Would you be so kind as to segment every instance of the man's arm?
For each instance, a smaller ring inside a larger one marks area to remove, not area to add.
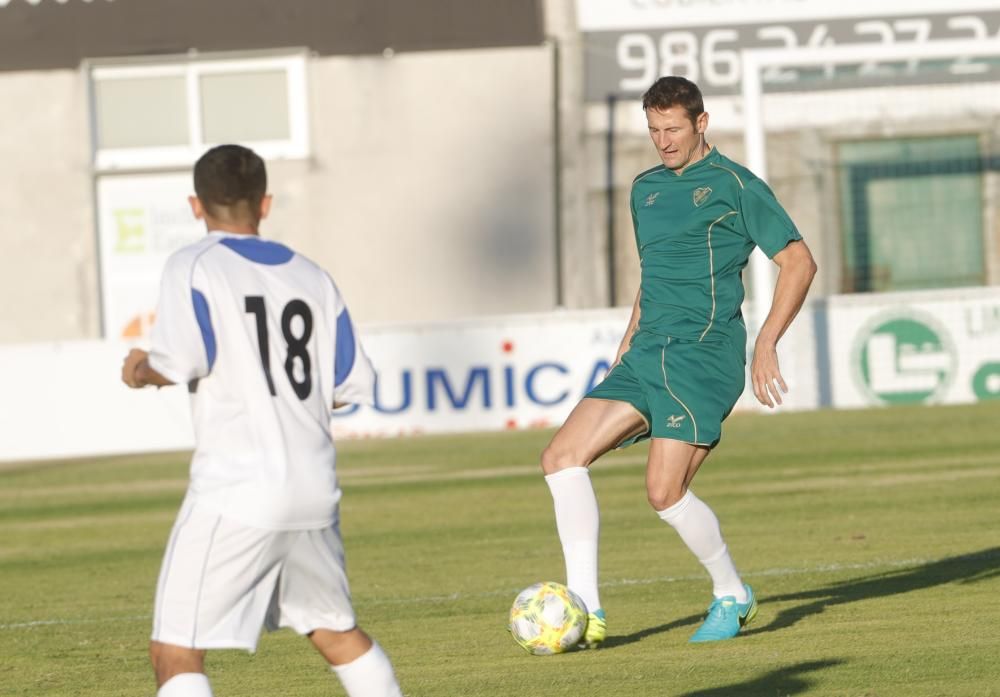
[[[760,403],[772,408],[775,402],[782,404],[780,393],[788,391],[779,369],[776,347],[778,341],[783,335],[800,309],[817,269],[815,262],[805,242],[800,240],[791,242],[772,258],[779,268],[773,299],[770,310],[757,337],[750,372],[754,394]]]
[[[632,338],[637,330],[640,317],[640,309],[641,287],[637,292],[629,322],[617,352],[615,360],[612,367],[618,364],[624,354],[628,349],[631,343]]]
[[[123,363],[121,376],[124,383],[131,388],[137,389],[150,385],[160,387],[175,384],[150,367],[148,360],[148,352],[140,349],[132,349],[126,357]]]

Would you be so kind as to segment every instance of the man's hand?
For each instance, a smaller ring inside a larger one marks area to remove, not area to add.
[[[809,249],[803,241],[797,240],[791,242],[772,258],[779,267],[772,306],[757,336],[750,372],[754,394],[761,404],[773,408],[775,403],[782,404],[781,393],[787,393],[788,389],[780,373],[776,348],[778,341],[785,332],[802,305],[817,268]]]
[[[758,343],[755,347],[750,373],[754,394],[760,403],[770,408],[774,408],[775,403],[782,404],[781,394],[789,391],[781,375],[779,367],[776,346],[772,344],[764,344]]]

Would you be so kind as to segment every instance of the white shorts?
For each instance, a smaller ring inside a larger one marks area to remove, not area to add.
[[[231,521],[205,509],[189,497],[181,507],[167,546],[157,586],[152,641],[199,649],[232,648],[255,650],[262,628],[288,627],[303,635],[318,629],[346,631],[356,626],[345,568],[344,552],[337,522],[325,529],[281,531],[253,528]]]

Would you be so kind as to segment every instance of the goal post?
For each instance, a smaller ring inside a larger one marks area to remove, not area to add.
[[[903,78],[919,73],[919,62],[952,61],[951,79],[961,80],[963,71],[974,75],[978,66],[964,62],[973,59],[1000,60],[1000,38],[990,39],[849,45],[787,49],[746,49],[741,52],[741,77],[745,164],[766,182],[768,178],[767,125],[764,104],[770,85],[763,80],[765,71],[779,68],[824,69],[828,78],[836,68],[852,65],[870,67],[879,64],[906,64],[900,73]],[[773,295],[775,275],[773,266],[760,251],[756,250],[750,260],[750,330],[755,335],[762,324]],[[821,92],[832,87],[836,80],[830,80],[831,86],[826,88],[821,84],[803,85],[804,89]],[[882,79],[881,86],[908,84],[905,79],[894,83],[891,77]],[[796,86],[781,85],[782,94],[795,94]],[[994,103],[995,112],[1000,114],[1000,95]],[[875,89],[879,86],[870,82],[859,89]]]
[[[843,45],[786,49],[748,49],[741,51],[741,94],[734,103],[735,127],[741,127],[746,166],[770,184],[803,231],[821,265],[823,287],[813,295],[937,289],[1000,284],[1000,36],[987,39]],[[788,381],[799,380],[789,396],[789,404],[831,404],[833,384],[830,332],[838,331],[824,312],[815,312],[815,325],[799,321],[788,331],[791,336],[779,349],[782,371]],[[748,291],[744,309],[750,341],[754,340],[772,303],[777,267],[756,249],[746,270]],[[742,408],[759,409],[748,387],[741,400]],[[880,366],[895,376],[893,364]],[[941,243],[941,230],[947,230],[947,243]],[[804,394],[815,389],[814,401]]]

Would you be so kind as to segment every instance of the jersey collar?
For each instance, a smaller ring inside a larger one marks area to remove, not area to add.
[[[685,168],[683,173],[679,174],[670,170],[669,171],[677,177],[687,176],[690,172],[695,171],[708,166],[712,163],[717,161],[721,157],[715,146],[712,146],[703,158]]]

